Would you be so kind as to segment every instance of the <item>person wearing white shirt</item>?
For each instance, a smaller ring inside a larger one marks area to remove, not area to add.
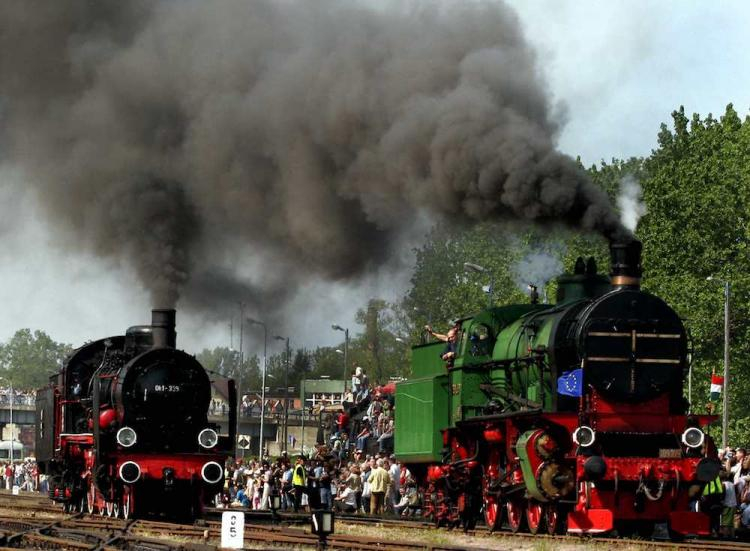
[[[357,509],[357,505],[356,494],[352,488],[347,485],[344,490],[337,495],[334,501],[334,507],[336,511],[346,513],[354,513]]]
[[[395,511],[395,507],[400,498],[400,466],[396,461],[394,456],[391,456],[390,461],[390,466],[388,470],[392,483],[390,490],[389,501],[392,509]]]

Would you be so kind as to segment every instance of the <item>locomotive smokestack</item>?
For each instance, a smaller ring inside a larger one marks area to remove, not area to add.
[[[152,324],[153,346],[156,348],[165,347],[176,348],[176,311],[173,309],[152,309]]]
[[[642,274],[641,259],[642,243],[634,239],[628,243],[618,242],[610,242],[611,268],[610,274],[611,284],[615,287],[623,287],[639,289]]]

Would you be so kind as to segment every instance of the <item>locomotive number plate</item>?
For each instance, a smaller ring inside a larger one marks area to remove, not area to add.
[[[160,385],[156,384],[158,385],[154,385],[154,391],[157,392],[180,392],[180,386],[178,385]]]
[[[680,449],[659,449],[659,458],[666,459],[678,459],[682,457],[682,453]]]

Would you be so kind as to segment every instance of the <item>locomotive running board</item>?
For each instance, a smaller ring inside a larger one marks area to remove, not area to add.
[[[578,534],[590,534],[608,532],[612,530],[614,526],[613,521],[613,512],[609,509],[589,509],[585,511],[573,511],[568,514],[568,532]]]

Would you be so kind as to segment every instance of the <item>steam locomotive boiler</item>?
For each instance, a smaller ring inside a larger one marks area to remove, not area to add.
[[[68,510],[95,511],[112,516],[151,515],[192,518],[221,490],[224,480],[224,462],[234,451],[236,416],[236,396],[233,382],[229,381],[229,435],[219,437],[219,427],[207,422],[211,396],[211,381],[207,372],[193,356],[176,349],[175,310],[153,310],[151,326],[131,326],[124,336],[114,336],[91,342],[74,351],[48,386],[38,391],[36,407],[37,415],[36,449],[40,472],[48,476],[50,497]]]
[[[423,480],[428,512],[437,523],[473,525],[481,514],[491,530],[506,522],[512,531],[594,533],[651,533],[656,522],[667,523],[673,536],[710,533],[708,516],[690,507],[708,481],[714,480],[719,471],[715,445],[705,429],[715,417],[689,415],[682,385],[688,368],[688,334],[678,314],[662,299],[641,290],[640,242],[611,243],[611,277],[598,274],[595,260],[578,258],[573,274],[559,277],[556,304],[518,304],[492,308],[461,320],[455,360],[448,365],[440,359],[445,343],[431,343],[413,347],[411,380],[397,384],[395,452]]]

